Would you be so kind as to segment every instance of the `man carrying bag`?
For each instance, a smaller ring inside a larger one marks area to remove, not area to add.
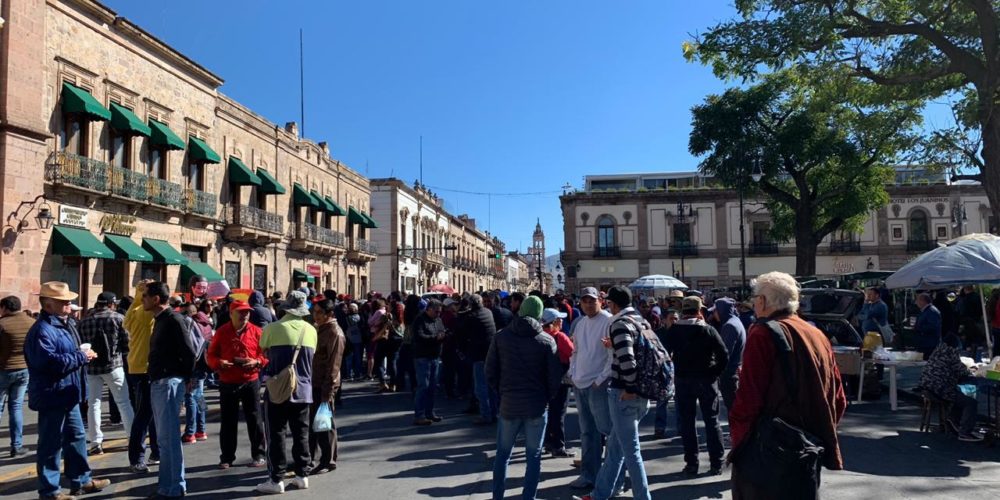
[[[796,315],[799,299],[798,286],[791,276],[779,271],[758,276],[754,289],[754,310],[759,319],[751,328],[747,340],[735,403],[729,415],[733,450],[728,459],[733,464],[732,489],[734,500],[789,498],[804,500],[819,498],[820,465],[835,471],[844,468],[836,428],[846,409],[846,398],[830,344],[825,335]]]

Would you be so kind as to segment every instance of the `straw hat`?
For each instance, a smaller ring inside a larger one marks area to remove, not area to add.
[[[41,286],[39,294],[40,298],[47,298],[65,301],[71,301],[78,298],[78,294],[69,290],[69,285],[64,282],[53,281],[44,283]]]

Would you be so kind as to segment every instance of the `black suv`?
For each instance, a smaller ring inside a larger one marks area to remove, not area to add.
[[[862,346],[862,338],[851,322],[860,310],[864,300],[864,294],[858,291],[828,288],[808,288],[800,290],[800,304],[799,309],[802,317],[813,323],[830,338],[833,345],[852,346]]]

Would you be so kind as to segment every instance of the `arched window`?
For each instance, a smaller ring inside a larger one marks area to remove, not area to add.
[[[617,252],[617,248],[615,234],[615,222],[613,218],[607,215],[603,215],[597,219],[597,249],[599,256],[612,256]]]
[[[930,240],[930,234],[928,224],[928,216],[926,211],[918,209],[913,211],[910,215],[909,222],[909,239],[913,241],[926,241]]]

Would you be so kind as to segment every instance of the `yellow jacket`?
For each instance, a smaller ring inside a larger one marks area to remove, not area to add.
[[[145,284],[139,284],[136,288],[134,301],[126,313],[124,320],[124,327],[129,334],[128,370],[130,374],[147,374],[149,351],[154,319],[154,313],[143,310],[142,297],[145,292]]]

